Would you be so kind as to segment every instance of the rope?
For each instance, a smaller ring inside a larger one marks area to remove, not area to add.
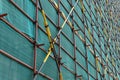
[[[90,38],[90,42],[93,43],[93,41],[91,33],[89,27],[88,29],[88,33]]]
[[[107,0],[106,0],[106,1],[107,6],[109,1]]]
[[[65,20],[64,23],[62,24],[61,29],[59,31],[57,35],[52,42],[52,39],[51,39],[51,33],[50,33],[50,30],[47,22],[46,16],[44,10],[42,10],[42,15],[44,19],[44,26],[45,26],[48,37],[48,38],[50,42],[50,46],[48,50],[47,56],[44,59],[43,63],[42,64],[40,68],[39,71],[41,71],[42,68],[48,59],[48,58],[50,55],[51,54],[52,50],[54,51],[54,46],[53,45],[54,45],[54,43],[55,43],[59,34],[61,33],[62,29],[64,28],[64,26],[66,23],[69,17],[69,18],[73,10],[73,11],[79,0],[76,1],[75,5],[73,6],[66,19],[66,18],[65,14],[62,12],[62,15]],[[58,5],[55,3],[55,1],[52,0],[49,0],[52,1],[51,3],[55,6],[56,10],[58,10]],[[63,80],[63,78],[62,78],[62,73],[60,72],[60,69],[59,70],[60,73],[59,74],[61,74],[59,75],[60,76],[60,80]],[[67,22],[71,25],[72,25],[70,22],[70,21]],[[34,80],[36,80],[35,78]],[[53,52],[54,53],[54,52]],[[55,55],[55,54],[54,54]],[[58,64],[58,63],[57,64]]]
[[[96,63],[97,71],[100,72],[100,68],[99,61],[99,57],[97,55],[96,59]]]
[[[81,8],[81,9],[84,14],[85,10],[83,0],[80,0]]]
[[[48,38],[48,39],[50,43],[50,49],[49,47],[48,52],[45,58],[44,59],[44,60],[41,65],[38,72],[39,73],[42,69],[48,58],[51,53],[52,52],[53,52],[57,66],[57,67],[60,73],[60,70],[58,66],[58,61],[56,56],[56,52],[54,48],[54,46],[52,42],[51,32],[46,18],[46,15],[43,9],[40,1],[39,0],[39,4],[41,8],[41,12],[44,20],[44,24]],[[37,75],[35,75],[34,78],[34,80],[38,79],[37,78]]]

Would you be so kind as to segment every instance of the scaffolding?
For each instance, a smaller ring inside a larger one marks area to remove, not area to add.
[[[120,45],[119,40],[120,42],[119,13],[119,0],[79,0],[0,0],[0,58],[0,80],[120,80]]]

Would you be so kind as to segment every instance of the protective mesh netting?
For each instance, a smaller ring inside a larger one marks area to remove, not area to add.
[[[119,36],[119,32],[120,30],[117,25],[115,25],[112,19],[108,20],[110,17],[108,13],[104,12],[105,8],[102,3],[107,4],[106,3],[105,0],[101,0],[102,4],[100,4],[94,0],[83,0],[83,4],[85,9],[84,15],[81,9],[82,4],[79,2],[75,8],[73,12],[73,17],[71,16],[67,19],[72,23],[73,23],[74,30],[70,28],[70,26],[67,22],[61,32],[59,40],[55,45],[55,49],[58,55],[60,52],[61,61],[62,65],[60,67],[63,76],[63,80],[97,80],[95,79],[102,80],[119,80],[120,78],[119,73],[120,59],[119,61],[120,56],[119,51],[119,39],[115,37],[117,36],[115,35]],[[36,0],[0,0],[0,14],[2,14],[6,13],[8,14],[4,18],[0,19],[0,71],[0,80],[33,80],[33,70],[19,63],[15,60],[8,57],[8,56],[4,55],[4,51],[5,52],[13,56],[23,62],[27,64],[33,68],[34,64],[34,43],[31,42],[18,32],[20,32],[24,34],[30,38],[30,39],[35,40],[35,26],[36,8],[35,4]],[[48,23],[51,31],[52,38],[55,38],[59,30],[57,27],[58,27],[58,22],[60,26],[63,24],[64,20],[62,16],[60,16],[60,21],[59,23],[58,20],[58,14],[60,14],[56,11],[55,6],[52,2],[53,1],[58,5],[58,0],[45,0],[41,0],[42,5],[45,12],[46,12],[47,18]],[[41,64],[45,57],[47,52],[50,45],[48,38],[45,31],[44,22],[41,12],[39,10],[38,15],[38,24],[39,22],[38,35],[37,44],[44,44],[44,46],[40,46],[40,48],[37,48],[36,52],[37,52],[36,66],[37,70],[39,69]],[[42,69],[41,73],[43,73],[54,80],[59,80],[59,75],[56,63],[53,57],[53,52]],[[67,16],[72,7],[73,6],[70,6],[75,4],[76,0],[61,0],[60,7],[61,12],[62,12]],[[48,78],[42,75],[38,75],[36,80],[49,80]],[[16,31],[6,23],[7,22],[14,26],[18,31]],[[17,8],[19,7],[20,9]]]

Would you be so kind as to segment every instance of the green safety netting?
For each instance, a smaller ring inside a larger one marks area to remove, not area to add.
[[[116,45],[113,41],[113,43],[109,45],[110,51],[106,48],[107,40],[107,38],[104,31],[103,32],[104,28],[108,29],[113,26],[107,26],[103,25],[100,14],[96,12],[95,8],[99,6],[94,4],[93,3],[94,0],[83,0],[83,5],[84,3],[85,10],[84,15],[81,10],[81,6],[80,2],[78,3],[73,12],[73,14],[74,22],[71,15],[68,19],[72,22],[73,21],[74,27],[74,28],[78,33],[82,38],[86,40],[87,45],[81,40],[79,36],[74,33],[73,32],[69,25],[70,24],[65,24],[65,26],[62,31],[60,35],[60,49],[61,63],[63,63],[63,65],[61,65],[61,71],[63,75],[63,80],[75,80],[75,77],[77,77],[77,80],[80,80],[80,78],[76,76],[82,76],[81,80],[96,80],[96,79],[101,80],[112,80],[117,77],[120,79],[120,77],[118,73],[119,68],[117,65],[113,66],[111,59],[111,54],[118,56],[119,56],[117,49],[115,47]],[[7,16],[4,17],[4,19],[14,26],[18,30],[26,35],[33,40],[35,40],[35,23],[32,21],[35,21],[36,11],[35,13],[36,8],[35,4],[36,0],[0,0],[0,14],[7,13]],[[34,54],[34,44],[30,42],[24,37],[17,32],[4,22],[5,21],[0,20],[0,50],[2,50],[27,64],[32,67],[33,67]],[[0,53],[0,80],[33,80],[33,70],[30,69],[10,58],[6,56],[1,52]],[[48,49],[50,45],[49,41],[45,32],[44,21],[41,13],[39,10],[38,15],[38,21],[40,28],[39,26],[38,33],[38,38],[37,43],[39,44],[43,44],[45,45],[40,47],[42,48],[37,48],[37,62],[36,67],[37,65],[37,71],[40,67],[40,66],[46,55],[45,51],[47,52]],[[49,18],[50,19],[47,18],[48,23],[51,31],[52,39],[53,37],[54,39],[58,32],[57,26],[55,25],[58,25],[58,13],[54,7],[52,3],[50,3],[51,0],[41,0],[42,5],[44,10]],[[59,80],[59,75],[58,70],[54,59],[53,58],[53,52],[51,55],[52,57],[49,57],[43,68],[41,72],[42,73],[48,76],[54,80]],[[61,0],[60,9],[67,16],[72,7],[71,5],[71,1],[73,5],[74,4],[76,0],[67,0]],[[107,70],[107,73],[103,77],[104,72],[104,68],[102,64],[103,63],[109,66]],[[102,61],[98,63],[99,65],[100,66],[96,66],[96,60],[95,56],[99,56],[100,57]],[[47,78],[41,75],[38,75],[37,80],[48,80]],[[101,6],[103,15],[105,15],[103,19],[107,21],[106,17],[107,17],[106,13],[104,11],[104,6]],[[58,55],[59,51],[59,46],[57,42],[55,45],[55,49]],[[62,17],[60,15],[60,26],[62,25],[64,21]],[[108,65],[105,60],[106,58],[106,54],[108,54]],[[92,39],[93,43],[91,43],[90,34],[93,34]],[[74,58],[75,57],[74,53],[74,49],[76,49],[76,58]],[[90,50],[90,48],[95,51],[94,52],[94,56],[93,54]],[[110,73],[112,71],[115,77],[111,76]],[[98,72],[96,67],[100,67],[100,71]],[[75,39],[76,48],[74,48],[74,41]],[[118,59],[115,64],[119,64],[120,64]],[[28,16],[27,16],[21,11],[24,11]],[[58,0],[53,0],[57,3],[58,3]],[[13,5],[12,1],[13,2],[18,6]],[[88,29],[90,29],[90,33],[89,33]],[[73,34],[75,38],[73,40]],[[19,7],[21,10],[17,9]],[[99,37],[100,35],[104,37]],[[90,3],[91,9],[89,6]],[[30,18],[28,18],[29,15]],[[86,29],[85,27],[86,24]],[[76,72],[75,70],[76,67]]]

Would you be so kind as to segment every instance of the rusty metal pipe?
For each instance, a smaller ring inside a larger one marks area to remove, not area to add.
[[[2,14],[0,14],[0,18],[6,16],[8,14],[6,13]]]
[[[58,54],[59,58],[58,62],[58,66],[60,70],[59,73],[59,80],[63,79],[63,78],[61,74],[62,74],[61,69],[61,58],[62,60],[61,55],[60,49],[61,51],[60,45],[61,47],[60,33],[58,36],[58,45],[59,43],[58,47],[59,45]],[[60,28],[60,1],[62,0],[58,0],[58,26],[57,27],[59,32]]]
[[[34,76],[37,75],[36,72],[36,64],[37,52],[37,46],[36,42],[37,44],[38,34],[38,0],[36,0],[36,9],[35,14],[36,14],[35,27],[35,37],[34,50],[34,71],[33,69],[34,73]]]
[[[75,80],[77,80],[77,69],[76,56],[76,45],[75,36],[75,32],[74,28],[72,30],[73,35],[72,33],[73,40],[71,41],[73,41],[74,51],[74,65],[75,69],[74,67],[75,72],[74,76],[75,74]],[[71,19],[72,22],[72,26],[74,27],[74,10],[71,15],[72,21]],[[73,3],[72,0],[71,1],[72,6],[70,7],[73,7]]]
[[[95,62],[95,67],[94,68],[96,71],[96,79],[98,79],[98,75],[97,64]],[[95,42],[93,38],[93,45],[92,43],[93,50],[96,56],[95,47]],[[90,10],[90,14],[92,14],[92,9],[90,5],[89,5],[91,12]],[[95,28],[92,27],[92,39],[94,35],[93,33],[93,29]],[[90,15],[91,20],[92,20],[92,16]],[[92,24],[91,22],[91,26],[93,26]],[[95,55],[94,58],[96,57]]]

